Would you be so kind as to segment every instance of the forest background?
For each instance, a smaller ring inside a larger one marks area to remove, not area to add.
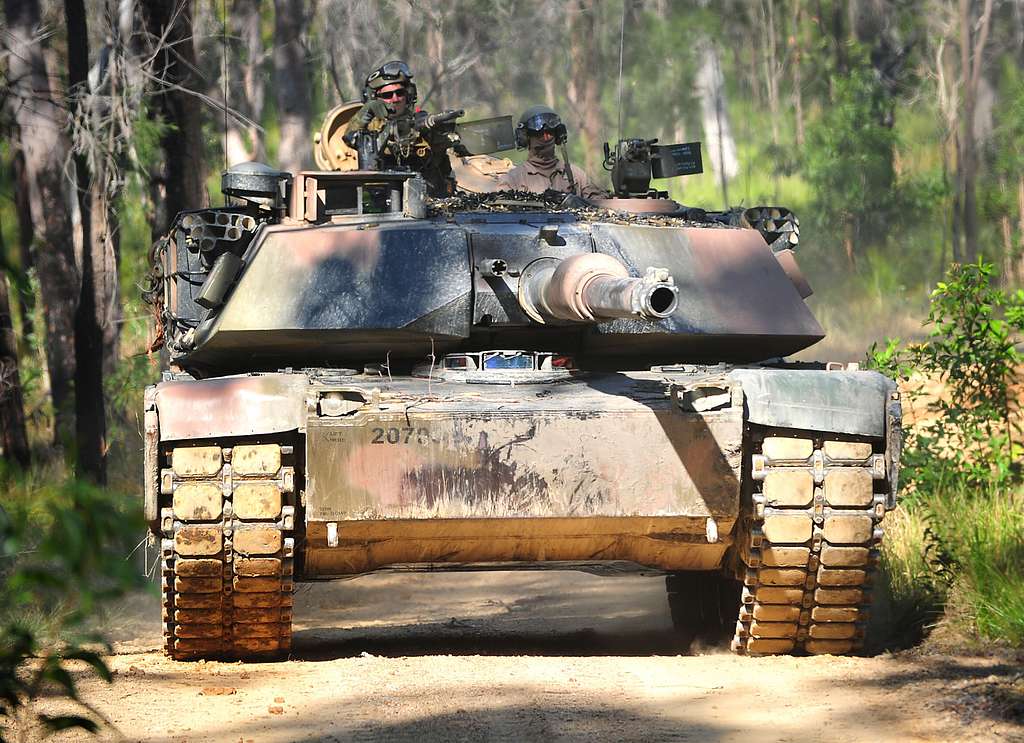
[[[178,210],[222,203],[218,181],[224,166],[254,158],[291,171],[312,166],[312,136],[332,105],[358,98],[365,74],[387,59],[405,58],[413,69],[424,109],[465,108],[467,119],[512,113],[542,101],[558,109],[568,126],[572,159],[603,183],[601,144],[621,137],[658,137],[661,142],[703,141],[704,174],[660,183],[676,199],[695,207],[784,205],[801,217],[800,262],[816,292],[810,301],[830,338],[802,355],[823,360],[862,361],[870,344],[887,336],[922,338],[932,290],[952,263],[988,262],[993,289],[1008,298],[1024,283],[1024,0],[532,0],[380,0],[193,0],[4,0],[0,48],[0,425],[5,505],[35,501],[48,482],[103,482],[135,509],[141,469],[141,403],[144,386],[160,379],[153,318],[140,298],[152,246]],[[922,553],[926,511],[909,526]],[[906,575],[909,583],[932,568],[918,560]],[[1011,443],[1005,456],[1020,459]],[[1012,549],[1024,531],[1009,536]]]

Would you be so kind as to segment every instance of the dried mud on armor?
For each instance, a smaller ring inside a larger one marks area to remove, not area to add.
[[[1024,740],[1020,719],[1024,685],[1020,658],[961,656],[920,651],[866,657],[747,657],[732,655],[725,645],[693,647],[690,655],[678,655],[662,578],[611,578],[561,571],[440,574],[380,573],[349,581],[301,585],[296,592],[295,634],[290,659],[274,663],[172,662],[162,651],[155,596],[137,596],[112,613],[105,627],[116,640],[113,685],[82,678],[81,694],[111,720],[126,740],[162,743],[393,740],[492,740],[883,741]],[[51,741],[78,740],[72,735],[57,735]],[[108,731],[101,740],[120,739]]]

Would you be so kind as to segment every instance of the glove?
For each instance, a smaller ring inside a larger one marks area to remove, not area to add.
[[[389,113],[385,104],[381,101],[377,99],[370,99],[362,108],[359,114],[361,124],[365,126],[375,119],[387,119]]]
[[[559,206],[566,209],[579,209],[591,207],[595,207],[593,203],[587,199],[575,194],[568,194],[561,202]]]

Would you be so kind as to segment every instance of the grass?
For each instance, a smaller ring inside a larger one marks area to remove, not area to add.
[[[876,643],[882,648],[910,646],[928,632],[944,608],[944,623],[965,638],[1018,647],[1024,646],[1024,490],[1009,491],[992,488],[973,489],[963,485],[952,484],[932,493],[917,493],[908,506],[901,505],[886,518],[886,536],[881,563],[881,580],[875,624]]]
[[[938,556],[950,566],[947,600],[950,616],[984,639],[1005,642],[1014,646],[1024,646],[1024,492],[974,491],[962,487],[951,489],[926,500]]]

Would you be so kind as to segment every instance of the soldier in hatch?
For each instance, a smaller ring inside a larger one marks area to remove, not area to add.
[[[447,124],[455,120],[449,111],[449,121],[431,123],[432,117],[415,109],[417,90],[406,62],[395,60],[382,65],[367,76],[363,92],[364,105],[348,123],[343,140],[359,154],[359,168],[381,170],[412,170],[420,173],[426,182],[430,196],[444,196],[453,192],[455,184],[447,151],[451,145]]]
[[[520,117],[515,130],[515,139],[518,149],[527,148],[530,153],[527,160],[498,178],[498,189],[542,193],[547,190],[552,190],[575,194],[585,198],[607,198],[607,193],[592,184],[584,170],[571,164],[567,167],[556,155],[556,145],[564,144],[567,136],[565,127],[557,113],[547,106],[537,105],[527,109]]]

